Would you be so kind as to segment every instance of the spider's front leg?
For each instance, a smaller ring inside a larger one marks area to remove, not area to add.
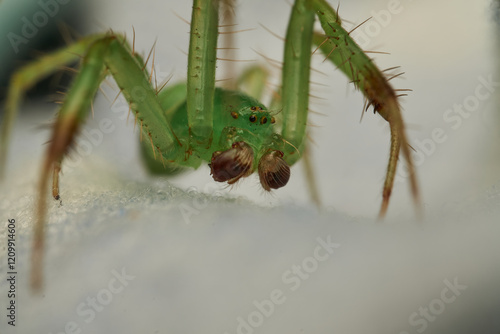
[[[285,160],[291,165],[300,159],[305,147],[306,127],[309,105],[309,88],[311,55],[312,35],[315,16],[309,1],[296,1],[293,7],[287,31],[284,54],[284,60],[282,76],[282,95],[283,121],[282,134],[284,138],[292,144],[295,149],[285,153]]]
[[[190,140],[190,148],[197,151],[202,155],[210,148],[212,142],[213,130],[213,122],[216,61],[216,57],[218,30],[219,0],[194,0],[192,13],[188,62],[187,91],[187,112]]]
[[[46,209],[46,198],[49,177],[52,171],[53,179],[53,196],[58,198],[58,174],[64,157],[73,144],[81,126],[88,115],[91,103],[102,81],[110,72],[129,104],[141,131],[141,139],[149,142],[156,158],[162,161],[165,159],[175,161],[183,158],[185,154],[182,142],[177,138],[163,115],[163,111],[157,99],[156,90],[152,87],[142,59],[132,51],[123,36],[112,34],[103,34],[90,37],[66,49],[45,57],[21,71],[28,79],[20,83],[13,81],[8,94],[8,106],[6,120],[13,119],[24,89],[43,77],[31,72],[32,68],[48,63],[53,70],[73,60],[75,49],[83,55],[81,68],[65,98],[64,102],[58,114],[43,162],[40,179],[32,255],[31,285],[36,290],[40,290],[42,283],[42,271],[44,247],[44,232]],[[19,74],[13,79],[25,77]],[[69,52],[73,57],[66,56]]]
[[[371,106],[390,124],[391,136],[391,144],[390,153],[383,193],[383,197],[379,217],[383,217],[387,209],[394,181],[399,153],[401,147],[409,169],[412,194],[417,207],[419,208],[419,194],[414,167],[396,94],[388,80],[365,53],[359,47],[342,26],[338,14],[328,4],[325,0],[296,0],[293,7],[286,38],[283,72],[283,110],[284,118],[282,134],[284,138],[297,147],[300,152],[304,150],[308,106],[309,84],[311,49],[313,41],[325,54],[355,85],[364,95],[367,101],[367,106]],[[313,34],[314,15],[317,15],[326,35]],[[299,159],[290,152],[285,158],[290,164]]]

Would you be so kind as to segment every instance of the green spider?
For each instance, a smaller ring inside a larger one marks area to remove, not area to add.
[[[347,76],[364,95],[366,100],[366,111],[370,105],[390,124],[391,138],[390,154],[379,217],[385,216],[394,180],[398,156],[401,148],[409,170],[413,198],[418,206],[419,194],[412,160],[396,93],[383,73],[359,47],[342,26],[337,12],[324,0],[296,0],[293,6],[286,36],[280,96],[271,103],[280,106],[282,121],[278,129],[273,113],[258,101],[259,94],[215,88],[215,76],[219,13],[219,0],[194,0],[191,22],[187,82],[158,90],[152,87],[151,78],[144,61],[120,34],[108,33],[89,36],[24,67],[13,76],[9,89],[5,116],[1,131],[0,168],[5,164],[8,138],[11,127],[24,92],[41,79],[67,64],[82,58],[80,70],[67,94],[56,120],[41,172],[32,258],[32,288],[40,289],[42,282],[42,264],[46,207],[46,197],[50,174],[52,174],[52,194],[55,199],[59,198],[59,174],[62,163],[90,109],[91,102],[103,80],[109,75],[113,77],[129,104],[140,130],[142,153],[150,172],[171,175],[188,168],[197,168],[203,163],[209,163],[212,177],[216,181],[232,184],[254,172],[258,173],[262,187],[268,191],[285,186],[290,178],[290,167],[302,157],[306,147],[306,122],[308,118],[310,62],[314,45]],[[254,79],[258,76],[246,75],[241,80],[254,87],[262,87],[265,79]],[[316,15],[321,23],[323,34],[312,31]]]

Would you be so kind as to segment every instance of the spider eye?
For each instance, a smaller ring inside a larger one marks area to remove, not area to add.
[[[255,123],[257,121],[257,117],[255,115],[251,115],[249,118],[249,120],[251,123]]]
[[[232,113],[231,111],[231,116],[235,119],[237,119],[239,115],[238,114],[237,112],[233,111]]]
[[[266,124],[267,122],[267,117],[263,116],[261,119],[260,123],[262,124]]]
[[[271,152],[264,154],[261,158],[259,162],[258,171],[261,184],[263,188],[267,191],[280,188],[286,185],[290,177],[290,169],[287,163],[283,159],[283,152],[279,151],[271,151]]]
[[[215,181],[222,182],[226,181],[230,184],[233,184],[241,178],[250,174],[250,169],[253,163],[253,151],[251,147],[244,142],[235,142],[230,149],[222,152],[218,151],[214,152],[212,156],[210,166],[212,175]]]

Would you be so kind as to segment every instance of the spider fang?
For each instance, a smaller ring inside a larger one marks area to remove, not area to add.
[[[280,188],[286,185],[290,177],[290,169],[287,163],[283,159],[283,152],[275,150],[265,154],[260,158],[258,169],[260,180],[262,187],[267,191]]]
[[[228,184],[232,184],[238,181],[242,177],[249,176],[253,162],[253,151],[251,147],[243,141],[232,143],[232,148],[225,151],[215,151],[212,155],[210,166],[212,175],[214,180],[220,182],[228,181]]]

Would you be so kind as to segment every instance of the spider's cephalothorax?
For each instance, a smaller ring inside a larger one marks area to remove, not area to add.
[[[241,92],[215,88],[213,111],[214,123],[213,135],[208,149],[201,149],[190,145],[187,122],[186,84],[178,84],[161,92],[159,99],[168,121],[174,126],[173,130],[185,149],[184,158],[171,163],[166,155],[163,160],[155,157],[150,145],[146,142],[141,146],[147,158],[147,167],[153,171],[169,171],[176,172],[185,167],[198,168],[204,160],[208,162],[211,169],[211,174],[215,181],[233,184],[240,179],[257,171],[262,185],[265,190],[277,189],[286,185],[290,176],[290,168],[288,163],[283,159],[284,153],[295,149],[274,129],[275,119],[271,112],[257,100]]]
[[[261,184],[265,190],[277,189],[286,185],[290,176],[290,167],[283,159],[283,147],[288,144],[280,135],[274,132],[275,119],[267,109],[255,100],[238,92],[221,90],[217,89],[215,95],[216,103],[220,102],[220,112],[216,112],[215,117],[220,117],[220,124],[225,125],[219,138],[214,133],[214,139],[218,141],[221,150],[213,152],[210,164],[213,179],[220,182],[227,181],[229,185],[257,170],[258,171]],[[232,143],[230,148],[223,150],[230,143]],[[226,116],[231,115],[231,120]]]

